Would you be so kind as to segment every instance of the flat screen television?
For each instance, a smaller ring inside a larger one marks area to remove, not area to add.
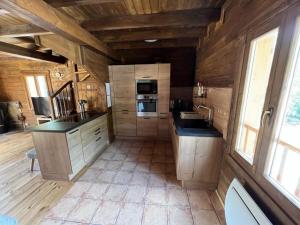
[[[39,115],[50,116],[51,114],[50,106],[48,97],[31,97],[35,114],[35,115]]]

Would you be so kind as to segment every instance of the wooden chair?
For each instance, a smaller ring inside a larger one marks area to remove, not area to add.
[[[33,171],[35,159],[37,159],[37,154],[35,148],[34,148],[30,150],[26,153],[27,157],[27,158],[31,159],[31,167],[30,169],[32,173]]]

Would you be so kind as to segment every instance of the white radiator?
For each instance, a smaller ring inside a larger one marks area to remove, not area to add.
[[[237,179],[234,179],[231,184],[227,192],[225,200],[225,216],[227,225],[272,225],[272,224],[259,207],[254,201],[244,188]]]

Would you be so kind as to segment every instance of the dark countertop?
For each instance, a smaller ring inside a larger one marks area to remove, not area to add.
[[[80,113],[69,116],[71,117],[59,119],[49,122],[30,128],[30,131],[35,132],[52,132],[63,133],[67,132],[96,118],[104,115],[107,113],[89,112],[85,112],[85,116],[83,118]]]
[[[176,128],[177,135],[180,136],[185,136],[204,137],[223,137],[221,133],[215,128],[213,126],[209,126],[207,122],[205,120],[185,119],[181,119],[180,117],[180,113],[178,112],[173,112],[173,117]],[[184,126],[187,125],[187,127]]]

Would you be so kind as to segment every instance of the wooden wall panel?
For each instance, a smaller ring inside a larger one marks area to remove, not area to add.
[[[229,87],[233,85],[235,77],[239,71],[238,66],[242,60],[244,44],[244,36],[246,32],[254,26],[282,11],[287,8],[288,4],[294,1],[282,0],[267,0],[263,1],[259,0],[248,1],[242,0],[227,0],[224,6],[225,8],[224,18],[222,18],[223,22],[218,24],[218,26],[212,26],[208,36],[201,41],[201,45],[197,52],[196,69],[196,80],[199,80],[208,86],[217,87]]]
[[[26,60],[10,60],[6,61],[0,61],[0,101],[17,101],[21,102],[23,108],[22,109],[23,113],[26,118],[26,123],[30,126],[36,124],[36,118],[34,114],[33,109],[31,109],[29,99],[27,98],[25,81],[23,77],[27,71],[35,72],[39,71],[43,73],[50,73],[55,66],[55,64],[51,63],[34,61]]]

